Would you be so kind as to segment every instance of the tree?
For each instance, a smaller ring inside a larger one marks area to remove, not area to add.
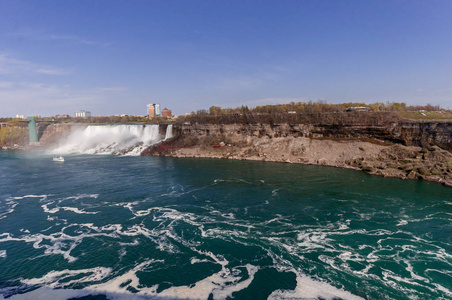
[[[212,115],[219,115],[223,112],[222,111],[221,107],[217,106],[211,106],[209,109],[209,113]]]

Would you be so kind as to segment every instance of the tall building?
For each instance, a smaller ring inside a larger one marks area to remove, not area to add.
[[[148,104],[147,107],[148,117],[150,118],[155,116],[155,113],[154,104]]]
[[[149,117],[160,116],[161,114],[160,108],[160,104],[156,103],[151,103],[153,104],[148,104],[147,107],[148,115]]]
[[[75,117],[80,117],[84,118],[91,117],[91,112],[83,110],[75,112]]]
[[[161,114],[160,108],[160,104],[156,103],[155,105],[154,103],[155,113],[156,116],[160,116]]]

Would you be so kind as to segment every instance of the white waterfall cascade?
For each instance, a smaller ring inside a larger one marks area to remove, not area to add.
[[[172,130],[173,126],[172,124],[168,124],[166,131],[165,139],[163,140],[166,140],[173,137],[173,135]]]
[[[69,154],[104,154],[123,155],[138,156],[145,149],[149,146],[157,143],[172,136],[172,125],[168,125],[165,138],[159,134],[159,125],[93,125],[80,129],[74,128],[67,137],[61,140],[59,145],[55,149],[51,150],[52,153],[60,155]]]

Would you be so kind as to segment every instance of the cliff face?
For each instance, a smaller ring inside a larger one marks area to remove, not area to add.
[[[86,127],[86,125],[79,125],[71,124],[60,123],[56,124],[39,124],[37,128],[38,132],[39,143],[45,146],[51,145],[57,142],[61,138],[66,136],[70,133],[73,128]]]
[[[238,134],[243,136],[258,137],[262,137],[266,136],[270,138],[281,137],[305,137],[317,139],[345,140],[349,139],[360,140],[373,141],[377,143],[388,143],[401,144],[407,146],[416,146],[425,147],[435,145],[446,150],[452,150],[452,122],[405,122],[388,125],[377,126],[319,125],[318,126],[299,124],[295,125],[285,124],[269,125],[265,124],[229,125],[214,125],[204,124],[184,125],[175,128],[175,131],[185,136],[234,136]]]
[[[329,125],[317,126],[301,124],[279,124],[271,125],[267,124],[227,125],[219,125],[199,124],[174,126],[173,132],[177,135],[183,136],[188,140],[198,137],[204,137],[212,139],[233,139],[242,141],[252,137],[264,138],[295,137],[303,137],[313,139],[348,140],[369,141],[378,144],[401,144],[407,146],[417,146],[422,147],[437,146],[448,151],[452,151],[452,122],[403,122],[393,124],[386,126],[367,126]],[[86,125],[68,124],[38,124],[38,131],[39,141],[43,144],[50,144],[65,136],[75,127],[86,127]],[[166,129],[166,123],[160,129],[160,133],[164,136]]]
[[[204,157],[253,160],[325,165],[360,170],[371,174],[408,179],[420,179],[438,182],[452,186],[452,122],[402,122],[384,126],[346,126],[291,124],[230,124],[226,125],[194,124],[174,125],[173,130],[174,138],[164,142],[160,146],[149,149],[146,154],[181,157]],[[41,145],[50,145],[68,134],[73,128],[86,125],[52,124],[38,129]],[[166,126],[160,126],[161,135],[166,131]]]
[[[431,122],[427,123],[415,122],[408,122],[382,126],[324,126],[279,124],[275,125],[254,124],[238,125],[219,125],[199,124],[175,126],[175,138],[164,143],[160,148],[149,151],[150,155],[160,155],[182,157],[205,157],[270,161],[326,165],[361,170],[371,174],[409,179],[422,179],[452,185],[452,122]],[[223,143],[230,146],[218,146]]]
[[[397,137],[406,145],[414,145],[426,147],[432,145],[436,145],[443,149],[452,151],[452,122],[406,122],[396,125],[390,134]]]

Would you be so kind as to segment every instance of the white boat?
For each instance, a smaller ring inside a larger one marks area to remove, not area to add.
[[[60,156],[55,156],[54,158],[53,156],[53,161],[58,162],[64,162],[64,157]]]

